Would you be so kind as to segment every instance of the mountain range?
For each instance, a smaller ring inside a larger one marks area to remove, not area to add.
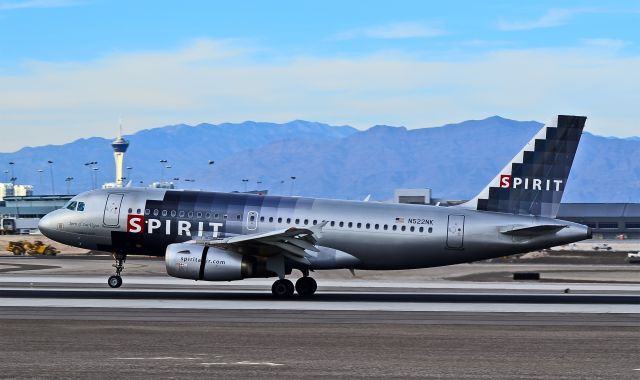
[[[125,137],[131,143],[125,159],[125,166],[134,168],[124,172],[135,186],[145,186],[155,181],[172,180],[180,188],[226,191],[261,189],[277,194],[353,199],[362,199],[370,193],[375,200],[391,199],[395,188],[432,188],[434,197],[449,199],[467,199],[477,194],[543,125],[534,121],[516,121],[494,116],[481,120],[473,120],[436,127],[415,129],[378,125],[363,131],[347,126],[336,126],[299,120],[281,124],[255,122],[169,126],[144,130]],[[37,194],[52,193],[51,176],[53,170],[55,193],[75,193],[91,189],[94,183],[113,181],[114,166],[110,139],[91,137],[66,144],[24,148],[12,153],[0,153],[0,165],[9,179],[12,169],[18,183],[34,184]],[[563,200],[567,202],[639,202],[640,195],[640,139],[602,137],[585,132],[581,141]],[[74,177],[71,182],[65,183],[66,177]],[[91,177],[97,173],[97,182]]]

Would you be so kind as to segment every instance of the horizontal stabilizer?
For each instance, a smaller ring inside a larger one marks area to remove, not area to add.
[[[506,235],[521,236],[536,236],[555,233],[567,227],[567,225],[549,224],[542,224],[538,225],[512,225],[506,226],[500,229],[501,233]]]

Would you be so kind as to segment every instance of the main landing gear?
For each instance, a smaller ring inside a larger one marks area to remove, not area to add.
[[[287,279],[280,279],[275,281],[272,286],[272,294],[277,298],[289,298],[293,296],[295,290],[302,297],[310,297],[317,291],[317,282],[311,277],[309,277],[309,270],[303,270],[303,276],[296,281],[295,288],[291,281]]]
[[[123,282],[121,277],[121,273],[124,269],[124,263],[126,260],[126,254],[119,253],[115,253],[113,256],[115,260],[115,264],[113,266],[116,270],[116,274],[108,278],[108,285],[112,288],[119,288]]]

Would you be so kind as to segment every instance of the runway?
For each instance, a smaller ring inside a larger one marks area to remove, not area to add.
[[[460,272],[478,275],[494,270],[495,266],[470,266],[388,276],[364,274],[354,279],[340,273],[318,273],[319,291],[313,299],[274,300],[270,294],[270,278],[220,284],[167,278],[158,260],[132,260],[125,273],[125,283],[119,290],[106,287],[110,261],[99,258],[48,260],[0,258],[0,378],[226,378],[337,378],[544,379],[601,378],[636,379],[640,376],[640,283],[448,281]],[[612,272],[628,268],[592,267],[573,270],[592,277],[597,270]],[[499,271],[522,270],[500,265]]]

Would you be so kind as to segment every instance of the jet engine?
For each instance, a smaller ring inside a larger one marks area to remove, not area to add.
[[[167,273],[171,276],[186,279],[212,281],[231,281],[254,277],[272,277],[277,275],[267,269],[267,258],[244,255],[227,250],[195,244],[176,243],[168,246],[166,250],[165,261]]]

